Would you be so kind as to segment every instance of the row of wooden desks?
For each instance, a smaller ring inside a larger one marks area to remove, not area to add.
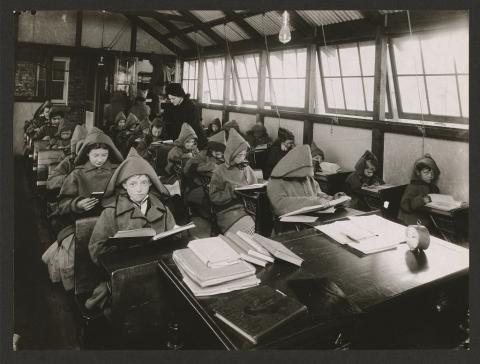
[[[413,307],[419,310],[422,305],[434,305],[435,292],[452,287],[460,290],[464,304],[469,301],[465,282],[468,278],[469,256],[467,249],[433,238],[429,249],[423,254],[414,255],[404,243],[396,249],[374,254],[360,256],[333,241],[314,229],[283,234],[275,238],[305,260],[301,268],[278,260],[264,268],[257,268],[257,277],[261,279],[260,283],[294,296],[288,282],[298,278],[324,277],[336,283],[345,293],[348,299],[362,310],[363,314],[345,317],[320,317],[308,314],[293,321],[276,330],[256,345],[245,339],[214,316],[213,308],[217,305],[227,305],[230,298],[240,294],[248,294],[248,290],[201,298],[195,297],[183,282],[181,274],[171,258],[171,253],[161,258],[158,265],[167,282],[169,301],[182,330],[183,338],[190,348],[240,350],[277,349],[307,349],[334,348],[339,345],[339,336],[347,337],[353,346],[362,342],[362,336],[369,334],[361,328],[373,326],[371,322],[381,320],[381,308],[387,305],[395,308],[389,315],[400,318],[399,324],[408,324],[417,319],[415,312],[408,311]],[[396,328],[383,326],[385,336]],[[402,311],[402,307],[408,308],[407,312]],[[371,346],[375,347],[376,343],[371,341]],[[455,295],[459,298],[457,289]]]

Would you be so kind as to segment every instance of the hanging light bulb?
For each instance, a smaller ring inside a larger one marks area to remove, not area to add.
[[[284,11],[282,15],[282,26],[279,32],[279,41],[283,43],[288,43],[291,39],[291,35],[289,19],[289,15],[287,11]]]

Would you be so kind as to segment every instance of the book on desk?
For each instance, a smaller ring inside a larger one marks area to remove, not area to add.
[[[307,313],[307,307],[295,299],[288,296],[268,286],[259,286],[247,290],[214,307],[215,316],[235,331],[254,344],[257,344],[264,336],[273,331],[278,327],[285,324],[301,314]]]
[[[466,205],[466,203],[458,201],[455,201],[451,195],[439,194],[428,194],[432,202],[427,203],[425,206],[433,209],[437,209],[443,211],[451,211],[462,207]]]
[[[172,235],[194,228],[195,224],[192,222],[185,225],[180,226],[176,225],[173,229],[156,234],[158,233],[152,228],[143,228],[128,230],[122,230],[118,231],[115,235],[109,238],[106,243],[107,246],[116,246],[122,248],[127,248],[134,247],[145,244],[151,242],[157,241]]]
[[[268,183],[268,181],[265,181],[265,182],[241,186],[235,188],[235,191],[245,191],[256,190],[264,188]]]
[[[285,214],[281,215],[280,218],[281,219],[285,217],[296,215],[300,215],[312,212],[329,209],[329,208],[337,206],[342,204],[351,200],[351,197],[345,195],[327,202],[329,203],[327,204],[322,204],[310,206],[308,206],[295,210]],[[333,210],[332,213],[334,212]]]

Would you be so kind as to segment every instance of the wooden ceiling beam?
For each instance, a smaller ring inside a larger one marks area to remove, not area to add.
[[[203,22],[188,11],[180,11],[180,13],[194,23],[194,24],[197,28],[197,30],[201,30],[210,38],[216,43],[219,45],[223,45],[226,41],[211,29],[211,25],[209,23],[205,23]]]
[[[183,56],[183,52],[176,46],[166,37],[159,32],[144,21],[136,16],[131,15],[124,13],[123,15],[133,24],[135,24],[146,32],[158,41],[164,46],[175,54],[179,56]]]
[[[250,38],[256,38],[261,36],[261,34],[254,29],[249,23],[245,21],[243,17],[233,11],[224,11],[226,18],[232,21],[241,29],[246,33],[247,33]]]
[[[155,17],[156,21],[158,22],[166,28],[171,33],[178,31],[179,29],[177,26],[169,21],[159,18]],[[196,43],[188,37],[183,33],[179,33],[178,36],[189,48],[194,49],[196,48]]]

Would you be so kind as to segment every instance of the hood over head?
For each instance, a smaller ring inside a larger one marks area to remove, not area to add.
[[[218,150],[224,152],[226,148],[226,144],[225,131],[221,131],[208,138],[207,148],[211,149],[212,150]]]
[[[236,130],[237,129],[232,128],[229,133],[229,137],[226,143],[226,148],[224,154],[225,163],[227,167],[232,167],[234,159],[238,153],[248,149],[250,147],[248,143]]]
[[[313,177],[314,175],[312,158],[310,148],[308,145],[298,145],[288,152],[276,165],[272,170],[271,177],[276,178],[292,178]]]
[[[84,140],[87,134],[87,129],[84,123],[83,125],[76,125],[74,130],[70,141],[71,147],[71,153],[73,153],[78,154],[79,150],[77,146],[80,140]]]
[[[424,156],[420,158],[415,161],[411,179],[413,181],[418,180],[416,181],[421,180],[419,176],[416,173],[416,171],[421,171],[424,167],[428,167],[434,171],[434,174],[433,183],[436,183],[439,177],[440,173],[440,171],[435,161],[431,156],[430,154],[425,154]]]
[[[74,162],[75,165],[79,165],[83,164],[88,161],[87,149],[89,145],[94,144],[101,143],[106,144],[109,149],[109,155],[108,159],[114,163],[119,163],[123,161],[123,157],[109,136],[107,135],[101,130],[95,127],[93,127],[86,136],[82,147],[79,151],[77,156]]]
[[[371,151],[367,150],[364,153],[356,163],[355,166],[355,170],[358,174],[363,175],[366,168],[366,162],[369,161],[374,165],[377,170],[378,168],[378,162],[377,158]]]
[[[278,130],[278,139],[280,142],[284,142],[287,140],[295,140],[294,136],[292,132],[284,128],[280,127]]]
[[[311,152],[312,158],[316,156],[320,156],[323,158],[321,159],[325,159],[325,155],[323,150],[316,145],[315,142],[312,142],[311,148]]]
[[[198,138],[195,132],[191,126],[187,123],[183,123],[179,135],[175,141],[174,144],[180,147],[184,146],[185,142],[192,138],[198,139]]]
[[[115,197],[117,193],[123,191],[122,183],[126,181],[130,177],[136,175],[147,175],[152,183],[149,193],[151,192],[153,187],[159,195],[170,196],[169,192],[161,182],[152,166],[147,161],[141,157],[135,149],[131,148],[126,158],[118,167],[113,174],[108,183],[103,198],[102,203],[104,206],[113,201],[111,197]]]

